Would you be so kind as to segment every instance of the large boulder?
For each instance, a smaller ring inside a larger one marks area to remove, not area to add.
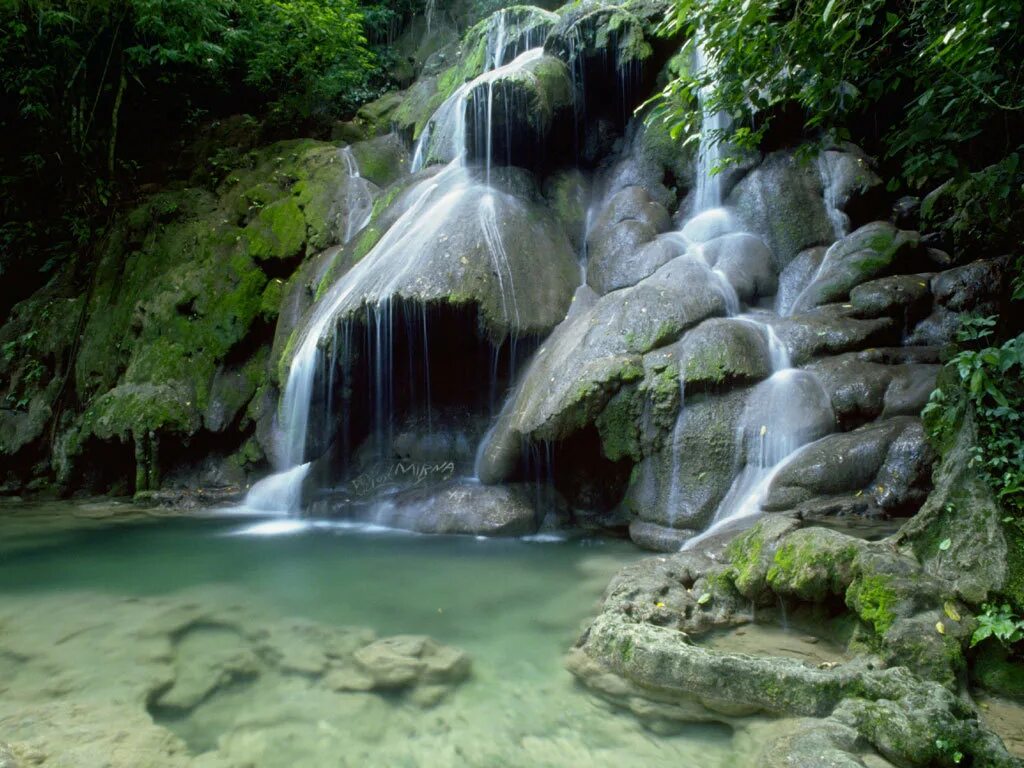
[[[642,355],[679,338],[684,331],[710,317],[725,315],[725,301],[718,281],[703,262],[686,256],[675,259],[633,287],[612,292],[598,299],[588,288],[578,292],[571,312],[537,353],[516,393],[509,400],[497,424],[483,445],[478,472],[484,482],[498,482],[506,477],[508,457],[517,453],[523,438],[556,442],[594,421],[623,384],[643,378]]]
[[[772,252],[759,237],[744,233],[734,233],[715,238],[700,245],[699,250],[706,260],[734,288],[739,299],[752,304],[757,298],[773,296],[777,293],[779,285],[777,275],[773,266]]]
[[[807,286],[794,303],[793,312],[806,311],[827,303],[848,298],[852,289],[861,284],[896,271],[912,271],[921,265],[918,260],[920,241],[919,233],[900,230],[888,222],[873,222],[862,227],[830,247],[813,281]]]
[[[766,331],[756,323],[734,318],[714,318],[705,321],[685,334],[680,341],[652,352],[645,357],[645,367],[657,366],[664,367],[674,362],[680,372],[684,391],[693,395],[705,389],[754,383],[772,374],[772,363]]]
[[[795,303],[798,297],[814,278],[823,261],[827,250],[826,246],[816,246],[800,252],[781,272],[778,277],[778,291],[775,304],[775,311],[783,317],[791,314]]]
[[[913,362],[889,364],[875,361],[870,353],[856,352],[825,358],[808,366],[818,377],[830,397],[839,425],[844,429],[849,429],[882,416],[887,417],[920,414],[934,388],[940,368],[938,364]]]
[[[867,512],[907,513],[921,505],[930,487],[930,477],[934,454],[927,442],[919,420],[911,417],[899,417],[870,424],[850,432],[830,435],[806,447],[783,467],[773,480],[762,506],[767,511],[798,509],[812,502],[817,509],[823,508],[820,500],[853,497],[861,502],[853,504]]]
[[[507,65],[471,82],[465,94],[465,134],[468,159],[497,165],[538,166],[550,155],[559,156],[562,148],[569,145],[570,136],[565,129],[570,124],[573,105],[573,85],[568,68],[562,61],[552,56],[538,56],[521,64]]]
[[[492,186],[482,185],[466,169],[451,167],[407,190],[394,203],[405,209],[362,260],[324,293],[316,311],[326,311],[337,321],[356,316],[367,306],[379,306],[399,299],[425,305],[434,303],[477,307],[482,332],[493,339],[547,333],[563,318],[578,280],[578,265],[565,233],[542,204],[527,172],[508,168],[492,178]]]
[[[971,462],[972,449],[977,443],[973,418],[968,415],[952,440],[935,475],[935,490],[921,509],[899,532],[898,538],[906,544],[923,564],[925,572],[935,577],[949,580],[961,598],[973,604],[980,604],[997,594],[1009,597],[1019,611],[1024,609],[1024,539],[1012,524],[1003,523],[1005,512],[995,498],[990,487]]]
[[[846,145],[840,148],[823,151],[818,158],[825,202],[838,236],[872,220],[882,213],[885,196],[885,188],[882,179],[875,173],[869,158],[854,145]]]
[[[929,286],[931,274],[919,274],[917,275],[898,275],[870,281],[852,288],[850,292],[850,303],[859,315],[863,317],[890,316],[902,320],[906,328],[911,328],[931,310],[932,298]]]
[[[824,202],[821,176],[815,164],[797,158],[792,152],[780,151],[769,155],[737,184],[727,199],[727,205],[735,209],[736,214],[746,230],[761,237],[773,252],[775,272],[780,272],[802,251],[811,247],[830,244],[835,238],[834,228]]]
[[[667,121],[646,119],[650,116],[643,112],[634,117],[627,126],[622,147],[617,159],[604,175],[606,195],[613,195],[627,187],[636,186],[642,187],[657,202],[673,213],[693,184],[694,150],[692,146],[684,147],[671,136],[671,126]]]
[[[839,354],[872,347],[883,347],[900,343],[899,331],[893,319],[887,317],[868,319],[858,319],[853,309],[838,305],[829,305],[812,311],[770,321],[776,333],[789,352],[794,365],[802,365],[818,357]]]
[[[736,436],[742,432],[744,414],[750,390],[736,390],[720,396],[698,396],[683,404],[676,427],[662,450],[644,458],[637,466],[623,502],[625,509],[639,520],[667,528],[697,532],[707,527],[746,459],[744,441]],[[637,543],[649,543],[638,537]],[[646,532],[642,527],[636,531],[642,534]]]
[[[532,502],[530,489],[511,486],[486,486],[464,482],[453,481],[439,486],[404,492],[356,513],[356,518],[378,525],[424,533],[437,534],[485,536],[521,536],[535,533],[541,523]]]
[[[657,235],[668,230],[672,223],[664,207],[653,201],[645,190],[638,186],[629,186],[613,195],[605,204],[587,236],[587,283],[601,294],[614,290],[631,286],[651,275],[660,267],[679,254],[679,248],[665,241],[652,242]]]
[[[564,5],[544,44],[545,51],[565,61],[576,75],[575,79],[581,88],[579,96],[581,112],[594,119],[605,117],[622,123],[647,92],[645,86],[650,85],[665,58],[674,47],[658,39],[655,29],[668,9],[668,4],[661,0],[650,0],[612,5],[595,0]],[[608,89],[608,82],[616,82],[618,87]]]

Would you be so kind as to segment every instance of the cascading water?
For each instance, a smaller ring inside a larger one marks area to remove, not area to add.
[[[728,113],[708,107],[708,102],[712,95],[712,87],[706,86],[700,90],[699,99],[702,115],[701,137],[698,156],[694,216],[719,208],[722,203],[722,175],[720,171],[724,157],[723,136],[729,125]],[[694,65],[696,72],[701,75],[714,72],[714,63],[707,55],[698,35],[695,46]]]
[[[761,511],[761,505],[776,475],[802,447],[832,430],[834,423],[831,402],[815,375],[792,367],[788,351],[769,324],[750,316],[736,318],[751,324],[764,334],[772,367],[772,375],[753,389],[745,406],[737,432],[738,445],[745,458],[745,464],[717,509],[709,526],[702,533],[686,542],[683,549],[690,549],[714,534],[740,525],[756,517]]]
[[[685,543],[684,548],[692,547],[721,530],[741,524],[760,513],[761,504],[775,475],[802,446],[830,431],[834,423],[831,405],[821,385],[813,374],[793,368],[788,351],[771,326],[760,313],[741,314],[741,301],[725,274],[707,261],[704,244],[739,230],[734,215],[724,206],[721,170],[724,157],[722,138],[728,127],[728,117],[720,111],[703,109],[701,145],[697,160],[697,184],[691,217],[679,232],[661,236],[685,256],[702,260],[712,271],[720,283],[728,315],[753,326],[764,336],[772,371],[771,376],[753,389],[741,417],[737,437],[739,455],[744,457],[744,464],[718,507],[708,528]],[[674,462],[669,497],[669,522],[674,523],[680,505],[679,462],[687,460],[678,448],[685,417],[684,382],[685,366],[681,361],[680,380],[680,411],[673,434]],[[701,72],[713,66],[697,39],[695,66]],[[709,88],[701,91],[701,104],[706,104]]]
[[[373,196],[368,182],[361,176],[356,159],[350,147],[346,147],[339,151],[346,165],[348,176],[348,184],[346,194],[346,225],[343,243],[347,244],[352,240],[353,236],[365,227],[371,217],[373,206]]]
[[[543,55],[541,47],[529,50],[502,64],[516,46],[507,44],[503,13],[488,39],[488,71],[458,89],[435,113],[415,148],[414,171],[429,161],[430,147],[440,142],[451,160],[440,172],[416,185],[409,194],[409,206],[369,253],[336,282],[316,304],[299,338],[292,358],[279,412],[284,434],[281,456],[282,471],[255,484],[247,495],[246,506],[265,511],[297,512],[302,502],[302,485],[309,471],[311,433],[326,426],[321,419],[311,424],[313,403],[320,400],[326,403],[327,422],[331,422],[338,355],[348,355],[352,322],[358,314],[367,331],[366,352],[370,359],[372,432],[381,451],[392,425],[394,393],[392,349],[392,329],[395,319],[392,296],[416,266],[424,245],[445,237],[445,229],[454,212],[468,205],[476,206],[478,224],[492,262],[507,326],[518,327],[519,313],[509,260],[497,222],[494,196],[505,194],[475,180],[467,161],[467,94],[486,84],[487,102],[473,107],[487,116],[485,121],[477,120],[473,146],[486,158],[487,182],[490,176],[490,136],[493,113],[493,84],[498,78],[514,72]],[[352,182],[362,181],[351,152],[343,150]],[[429,361],[425,361],[427,404],[429,414]],[[422,342],[426,356],[426,314],[424,309]],[[329,346],[333,358],[325,361],[324,346]],[[350,211],[350,220],[365,216]],[[340,320],[343,334],[337,335]]]

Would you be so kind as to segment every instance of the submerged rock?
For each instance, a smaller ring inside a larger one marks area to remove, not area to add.
[[[383,690],[410,688],[417,685],[448,685],[460,683],[470,675],[470,658],[463,652],[454,648],[440,645],[427,636],[405,635],[378,640],[355,651],[353,658],[359,668],[369,679],[369,688]],[[336,678],[332,681],[336,690],[341,679]]]
[[[414,531],[421,533],[484,536],[522,536],[536,533],[540,524],[540,518],[534,506],[529,489],[513,486],[486,486],[464,481],[458,481],[427,489],[409,491],[375,504],[368,512],[356,514],[374,524]]]

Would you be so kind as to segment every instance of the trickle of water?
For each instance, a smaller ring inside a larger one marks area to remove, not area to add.
[[[722,139],[730,123],[728,114],[722,110],[713,111],[707,105],[712,95],[712,87],[703,87],[698,94],[702,116],[701,136],[698,154],[697,187],[695,195],[694,208],[695,214],[721,206],[723,194],[721,169],[724,157]],[[698,35],[695,46],[694,66],[697,73],[714,72],[714,63],[707,55]]]
[[[369,223],[373,207],[373,199],[368,182],[361,177],[357,161],[350,147],[346,147],[339,151],[346,165],[349,180],[346,189],[346,225],[343,243],[347,244],[353,237]]]
[[[839,208],[838,195],[836,181],[833,176],[829,153],[823,151],[818,157],[819,173],[822,184],[825,207],[833,228],[834,235],[836,240],[842,239],[849,233],[850,225],[850,217]]]

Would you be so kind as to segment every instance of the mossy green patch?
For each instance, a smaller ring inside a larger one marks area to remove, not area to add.
[[[796,532],[783,541],[776,550],[767,574],[767,584],[777,593],[813,602],[821,602],[829,595],[843,595],[848,586],[850,577],[850,568],[858,553],[858,547],[852,543],[836,546],[831,540]]]
[[[900,600],[899,596],[886,577],[880,574],[864,573],[859,576],[850,586],[846,594],[846,604],[859,615],[861,619],[870,624],[878,635],[883,636],[896,620],[896,609]]]
[[[602,451],[605,457],[612,461],[618,461],[628,457],[637,463],[641,458],[639,421],[643,404],[636,387],[630,386],[622,389],[614,395],[595,421],[602,441]]]
[[[274,278],[268,282],[261,297],[259,313],[262,318],[268,322],[276,319],[279,313],[285,285],[284,281],[278,278]]]
[[[755,526],[735,539],[728,545],[727,556],[732,567],[732,580],[740,593],[748,596],[759,592],[761,587],[760,583],[763,576],[761,569],[761,557],[765,546],[765,542],[760,524]]]
[[[296,198],[289,197],[277,201],[261,209],[258,215],[247,227],[245,232],[249,253],[257,259],[289,258],[302,252],[306,239],[306,224],[304,216]]]

